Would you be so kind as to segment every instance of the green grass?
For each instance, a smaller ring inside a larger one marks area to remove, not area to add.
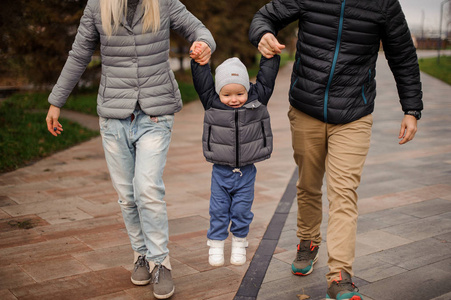
[[[7,100],[8,103],[14,103],[14,107],[16,107],[24,110],[39,109],[49,109],[48,97],[49,93],[19,93],[13,95],[9,98]],[[71,95],[64,106],[64,109],[68,109],[92,115],[97,115],[96,110],[97,101],[96,103],[97,92],[88,91]]]
[[[185,104],[195,100],[199,99],[198,95],[196,91],[192,82],[193,81],[180,81],[179,79],[178,83],[183,103]]]
[[[441,56],[439,65],[436,57],[430,58],[420,58],[419,61],[420,70],[430,75],[447,83],[447,84],[451,84],[451,56]]]
[[[35,107],[30,100],[35,97],[30,93],[28,97],[24,97],[22,102],[20,96],[17,95],[0,103],[0,173],[11,171],[24,166],[59,151],[70,147],[98,135],[99,133],[82,127],[78,124],[61,118],[61,122],[65,124],[64,131],[61,136],[55,137],[48,132],[45,120],[46,112],[31,112],[30,109],[40,109],[43,104],[38,101]],[[47,103],[44,108],[49,108]],[[37,98],[42,97],[38,95]]]

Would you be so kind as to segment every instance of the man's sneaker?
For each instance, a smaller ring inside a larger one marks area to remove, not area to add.
[[[292,274],[299,275],[303,276],[308,275],[313,271],[313,265],[318,259],[318,254],[319,246],[313,246],[312,241],[308,240],[299,242],[301,243],[297,245],[297,252],[296,257],[292,264]]]
[[[151,273],[152,280],[153,284],[153,294],[155,298],[160,299],[167,299],[171,297],[174,293],[175,289],[171,273],[171,271],[162,264],[156,264]]]
[[[246,247],[248,247],[248,243],[245,237],[243,238],[232,236],[232,248],[231,252],[230,263],[234,265],[241,265],[245,264],[246,260]]]
[[[133,272],[132,270],[131,280],[133,284],[138,285],[148,285],[151,280],[151,276],[149,270],[149,266],[148,262],[145,257],[146,256],[139,256],[135,262]]]
[[[224,240],[210,240],[210,239],[207,241],[207,245],[210,246],[209,251],[209,264],[212,266],[222,266],[224,263]]]
[[[340,271],[340,280],[334,280],[331,284],[327,291],[326,299],[335,300],[363,300],[362,294],[358,293],[358,289],[351,280],[351,275],[344,271]]]

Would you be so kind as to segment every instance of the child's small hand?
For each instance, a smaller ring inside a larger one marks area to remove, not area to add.
[[[209,46],[204,42],[194,42],[191,47],[190,50],[189,54],[191,58],[201,65],[203,65],[207,64],[210,59],[211,55],[211,50]]]

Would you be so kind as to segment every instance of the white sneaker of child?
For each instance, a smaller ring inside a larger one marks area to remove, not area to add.
[[[246,238],[241,238],[233,236],[232,239],[232,247],[231,254],[230,263],[234,265],[241,265],[245,264],[246,260],[246,248],[248,245]]]
[[[209,247],[210,245],[209,252],[209,264],[212,266],[222,266],[224,263],[224,240],[214,240],[208,239],[207,244]]]

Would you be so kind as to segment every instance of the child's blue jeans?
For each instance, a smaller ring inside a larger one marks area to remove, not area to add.
[[[230,230],[234,236],[241,238],[247,237],[249,230],[249,226],[252,221],[253,217],[251,210],[254,197],[254,187],[256,175],[256,167],[252,164],[236,169],[232,167],[222,165],[214,164],[212,169],[211,190],[210,207],[209,211],[210,215],[210,227],[207,234],[208,239],[217,240],[225,240],[228,236],[228,228],[231,221]]]

